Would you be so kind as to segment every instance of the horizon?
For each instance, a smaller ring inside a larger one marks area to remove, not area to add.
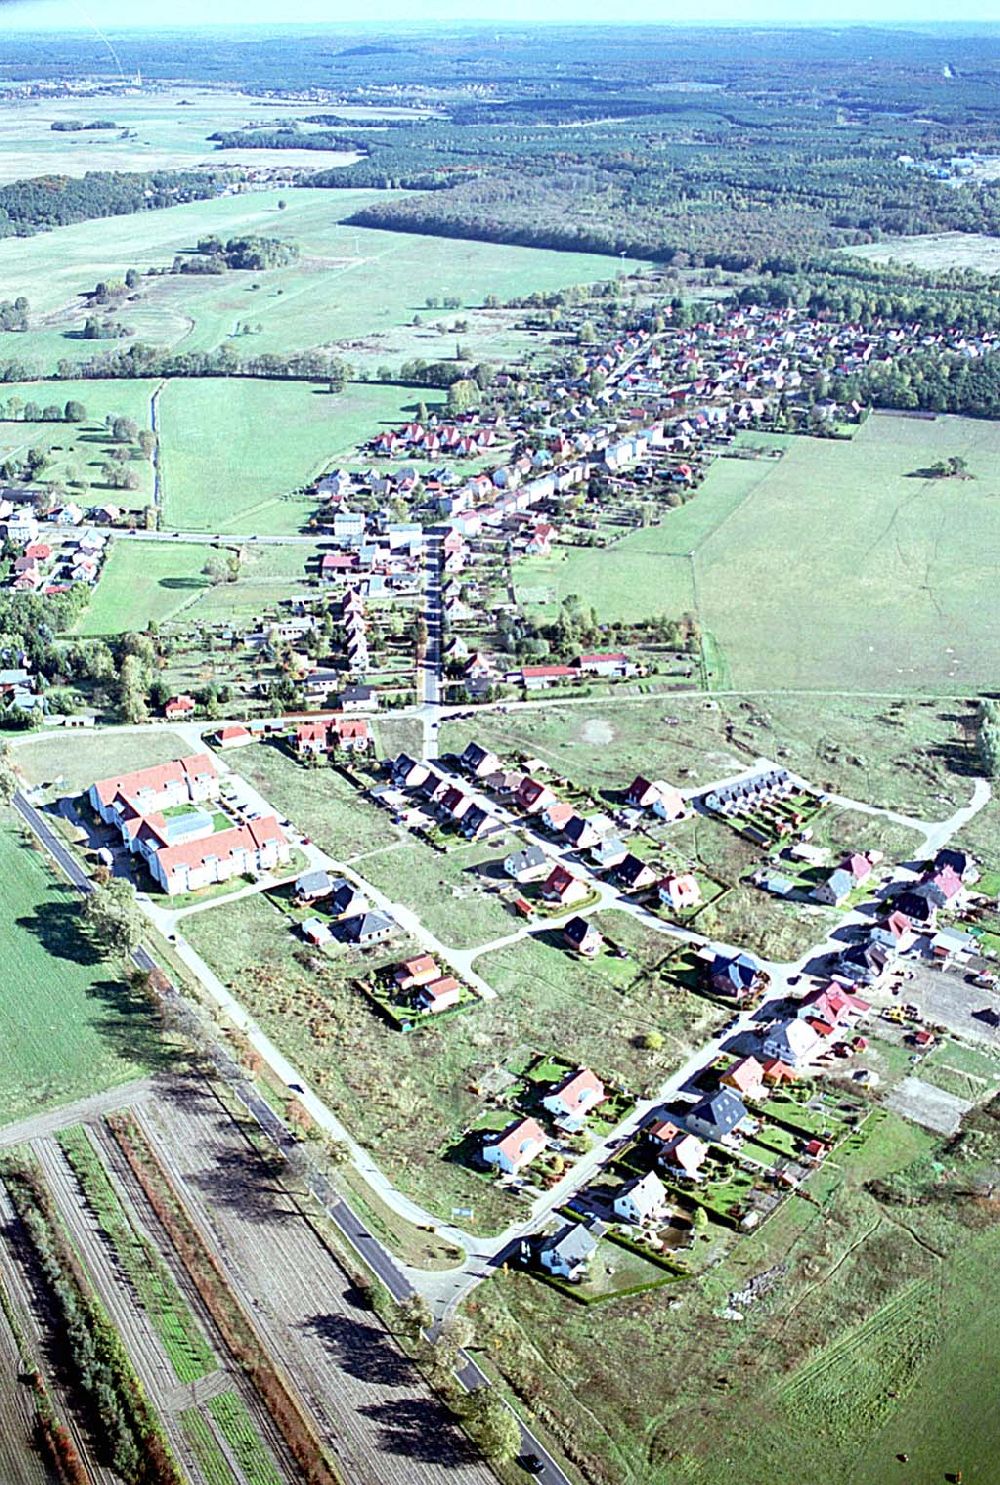
[[[120,34],[175,34],[195,29],[201,33],[317,31],[369,34],[385,30],[415,34],[454,29],[499,33],[530,30],[619,30],[706,31],[710,30],[859,32],[908,31],[966,32],[979,29],[1000,30],[1000,20],[983,3],[983,11],[941,20],[935,0],[922,0],[926,14],[906,0],[882,0],[881,11],[874,14],[864,0],[853,0],[833,18],[828,14],[803,17],[795,0],[769,0],[762,15],[748,16],[735,0],[709,0],[697,19],[666,18],[650,13],[661,8],[657,0],[639,0],[632,13],[609,22],[603,14],[579,14],[579,0],[550,0],[546,15],[538,16],[532,0],[507,0],[503,19],[463,13],[468,0],[433,0],[434,12],[417,20],[402,0],[374,0],[355,16],[331,20],[315,11],[326,9],[325,0],[298,0],[292,19],[275,18],[271,0],[252,0],[258,13],[248,15],[242,0],[220,0],[207,18],[200,0],[176,0],[171,24],[137,19],[130,0],[101,0],[85,7],[74,0],[0,0],[8,30],[22,34],[92,35],[108,28]]]

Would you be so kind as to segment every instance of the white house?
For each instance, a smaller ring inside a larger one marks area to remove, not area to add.
[[[654,1221],[662,1216],[667,1202],[667,1194],[662,1182],[653,1170],[642,1177],[628,1184],[616,1197],[613,1204],[615,1213],[625,1221],[638,1225]]]

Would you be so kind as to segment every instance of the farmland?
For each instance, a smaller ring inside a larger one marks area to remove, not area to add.
[[[75,895],[55,882],[40,853],[22,844],[9,812],[0,819],[0,907],[6,927],[4,954],[4,994],[0,1003],[0,1121],[5,1122],[130,1081],[161,1061],[163,1055],[144,1006],[134,1003],[118,974],[100,959],[78,925]]]
[[[552,613],[552,602],[576,592],[606,620],[694,611],[712,643],[711,685],[718,689],[885,691],[947,693],[989,685],[1000,628],[990,586],[987,552],[1000,542],[1000,425],[952,417],[918,420],[881,414],[856,430],[850,442],[786,438],[783,458],[765,463],[718,460],[694,499],[655,526],[624,538],[609,551],[573,547],[545,562],[528,561],[517,576],[521,598]],[[922,478],[919,472],[952,455],[966,458],[973,480],[953,482]],[[799,552],[794,564],[779,560],[782,552]],[[816,611],[817,623],[801,621]]]

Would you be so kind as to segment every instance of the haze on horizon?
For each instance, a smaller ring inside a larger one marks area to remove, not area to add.
[[[207,7],[202,0],[175,0],[168,13],[125,0],[0,0],[8,30],[84,31],[146,29],[169,31],[190,28],[297,25],[351,27],[369,31],[392,26],[413,30],[448,24],[480,28],[540,25],[625,25],[777,27],[916,26],[996,25],[998,17],[994,0],[962,0],[943,24],[938,0],[843,0],[833,13],[825,6],[804,7],[796,0],[757,0],[750,8],[733,0],[706,0],[693,11],[658,0],[636,0],[610,21],[603,0],[549,0],[540,16],[538,0],[504,0],[492,17],[469,0],[420,0],[418,11],[406,0],[353,0],[334,6],[327,0],[219,0]]]

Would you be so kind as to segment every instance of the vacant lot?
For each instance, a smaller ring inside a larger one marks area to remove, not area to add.
[[[972,793],[968,775],[978,767],[970,741],[972,709],[967,703],[860,697],[734,696],[707,699],[698,693],[627,701],[616,696],[561,707],[548,702],[504,714],[494,711],[467,721],[445,723],[441,733],[441,751],[461,751],[472,736],[511,760],[517,753],[536,758],[580,784],[613,794],[626,788],[637,773],[701,789],[764,756],[790,767],[818,786],[927,819],[945,818]],[[1000,839],[1000,828],[995,817],[993,827],[976,835],[976,840]]]
[[[124,732],[60,732],[27,739],[16,746],[15,762],[29,784],[37,786],[60,780],[58,794],[72,796],[83,792],[95,781],[121,772],[139,769],[189,755],[192,750],[181,737],[166,728],[151,728],[140,733]]]
[[[1000,243],[994,238],[975,233],[945,232],[912,237],[898,237],[889,241],[844,249],[848,253],[879,263],[912,264],[924,269],[942,269],[963,268],[986,274],[994,274],[1000,271]]]
[[[592,1478],[621,1485],[731,1485],[737,1458],[739,1479],[755,1485],[789,1479],[808,1485],[879,1485],[899,1469],[901,1478],[932,1482],[962,1469],[967,1479],[992,1480],[997,1434],[991,1400],[976,1371],[997,1318],[992,1298],[979,1303],[977,1284],[994,1293],[989,1274],[997,1249],[997,1227],[976,1233],[977,1220],[944,1203],[907,1207],[905,1227],[868,1191],[866,1182],[905,1170],[936,1151],[935,1137],[888,1114],[811,1181],[808,1190],[819,1206],[792,1198],[757,1233],[732,1240],[723,1261],[701,1281],[673,1288],[670,1307],[657,1295],[585,1311],[533,1280],[511,1272],[479,1290],[469,1303],[486,1348],[526,1397],[540,1396],[547,1420]],[[760,1298],[734,1301],[752,1278],[760,1284]],[[662,1357],[682,1353],[684,1367],[665,1371]],[[901,1469],[894,1455],[910,1452],[910,1470]],[[734,1302],[743,1323],[723,1316]],[[920,1243],[923,1237],[947,1257],[940,1259]]]
[[[228,755],[230,767],[250,780],[281,815],[290,818],[296,826],[337,859],[342,860],[390,843],[398,838],[386,815],[364,800],[353,786],[332,768],[310,769],[299,763],[278,745],[255,744]]]
[[[118,974],[100,959],[78,925],[76,896],[50,876],[43,854],[23,844],[10,812],[0,813],[0,912],[4,992],[0,1000],[0,1122],[8,1122],[119,1084],[140,1075],[159,1060],[161,1052],[144,1007],[133,1003]]]
[[[150,621],[160,624],[191,606],[211,584],[202,571],[212,549],[179,542],[176,546],[129,539],[125,536],[115,540],[89,604],[76,625],[76,632],[82,635],[110,635],[145,630]]]

